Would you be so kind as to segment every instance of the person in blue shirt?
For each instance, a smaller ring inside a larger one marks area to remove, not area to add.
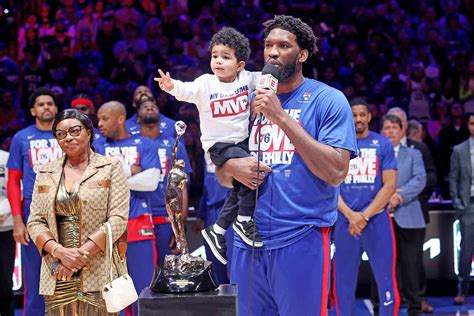
[[[398,315],[400,301],[397,287],[396,272],[395,237],[389,212],[386,208],[387,203],[395,192],[397,177],[397,164],[392,143],[384,136],[368,130],[371,116],[365,100],[358,98],[351,101],[351,107],[354,120],[359,152],[359,157],[351,161],[348,175],[340,187],[340,194],[338,203],[339,215],[334,230],[334,238],[335,252],[333,260],[333,271],[332,288],[335,300],[335,310],[337,315],[352,315],[355,311],[355,292],[357,284],[357,278],[362,252],[366,252],[377,283],[378,292],[383,301],[379,310],[380,315]]]
[[[39,288],[41,261],[41,257],[34,243],[30,240],[25,224],[29,217],[36,172],[39,167],[57,159],[62,156],[62,152],[57,141],[52,132],[52,127],[57,110],[53,93],[48,88],[37,88],[29,98],[30,111],[35,120],[35,124],[25,128],[16,133],[12,139],[9,158],[7,163],[8,175],[7,193],[12,212],[14,224],[13,236],[16,241],[22,244],[21,251],[23,270],[22,278],[25,301],[24,310],[26,315],[41,315],[45,313],[43,297],[39,294]]]
[[[136,289],[138,293],[150,283],[156,263],[156,254],[154,244],[155,236],[151,216],[151,201],[153,193],[157,188],[160,175],[160,165],[152,143],[149,139],[138,135],[130,135],[125,128],[126,109],[120,102],[112,101],[102,105],[98,111],[99,129],[105,140],[93,143],[97,152],[106,156],[118,158],[122,163],[130,190],[130,204],[129,219],[127,225],[127,264],[129,273],[133,280]],[[138,313],[138,301],[126,309],[133,315]]]
[[[347,175],[350,158],[356,156],[357,148],[352,114],[347,100],[341,92],[321,82],[303,77],[302,65],[313,53],[317,52],[316,39],[311,28],[299,19],[289,16],[277,16],[265,23],[264,61],[277,67],[278,92],[257,88],[251,107],[255,113],[260,113],[260,118],[252,123],[248,147],[261,161],[259,170],[257,160],[253,157],[229,159],[219,171],[222,184],[229,185],[232,177],[251,188],[260,183],[259,196],[255,211],[256,224],[264,244],[263,248],[253,249],[236,237],[231,265],[231,282],[238,284],[238,309],[240,315],[327,315],[327,306],[330,264],[329,243],[329,227],[336,222],[339,185]]]
[[[134,91],[133,96],[133,101],[132,105],[137,111],[133,116],[126,121],[126,127],[127,131],[131,134],[140,134],[140,124],[138,110],[139,110],[139,104],[145,101],[149,100],[155,103],[155,98],[152,93],[151,89],[146,86],[142,85],[137,87]],[[159,118],[160,133],[166,136],[176,137],[176,132],[174,127],[175,121],[171,119],[160,113],[158,108]]]
[[[155,245],[158,257],[158,264],[162,265],[166,255],[172,254],[175,247],[175,238],[168,216],[165,203],[165,197],[168,173],[171,167],[171,153],[175,138],[166,134],[162,134],[160,124],[160,116],[158,107],[154,101],[147,99],[138,105],[138,115],[140,123],[140,132],[142,136],[152,139],[152,150],[159,159],[161,170],[158,186],[152,195],[151,200],[152,219],[154,227],[155,237]],[[190,179],[191,168],[185,146],[181,142],[178,144],[177,159],[182,159],[185,163],[185,171]],[[182,212],[185,221],[188,213],[188,186],[184,186]]]

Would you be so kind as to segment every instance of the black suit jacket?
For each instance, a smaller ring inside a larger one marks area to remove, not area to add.
[[[422,158],[424,163],[426,174],[426,187],[419,196],[419,199],[423,213],[424,218],[426,223],[429,223],[429,199],[437,182],[437,174],[435,164],[432,156],[427,146],[423,143],[418,142],[413,140],[407,139],[407,147],[413,148],[419,150],[422,154]]]

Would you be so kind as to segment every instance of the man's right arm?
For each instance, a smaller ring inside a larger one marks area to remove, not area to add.
[[[17,133],[13,138],[11,142],[10,150],[8,159],[7,164],[8,171],[7,188],[7,197],[10,204],[13,218],[19,217],[21,220],[22,212],[22,200],[21,183],[23,172],[23,165],[22,165],[24,157],[22,155],[22,151],[23,143],[21,133]]]
[[[338,210],[346,217],[349,221],[352,214],[354,212],[345,202],[341,195],[339,195],[338,202]]]
[[[26,246],[29,241],[29,235],[27,231],[26,227],[23,221],[21,207],[22,203],[21,198],[21,186],[22,170],[10,169],[8,171],[7,193],[7,197],[9,201],[11,207],[13,219],[14,227],[13,236],[16,241]]]
[[[22,213],[21,210],[21,185],[22,171],[14,169],[8,169],[7,193],[7,197],[11,207],[12,215],[14,217],[18,216],[21,218]]]
[[[232,180],[234,179],[254,190],[256,182],[259,186],[264,181],[265,177],[265,172],[271,172],[271,168],[263,162],[258,163],[257,159],[250,156],[248,157],[238,158],[234,158],[227,160],[223,166],[219,168],[216,167],[216,175],[220,183],[225,187],[232,188]],[[258,182],[257,179],[257,170],[259,169],[258,178]]]
[[[338,202],[338,210],[345,216],[349,223],[349,233],[354,236],[357,236],[361,234],[363,230],[366,226],[368,221],[361,212],[357,212],[353,210],[346,204],[341,195],[339,195]]]
[[[7,164],[8,171],[7,192],[7,197],[11,207],[14,225],[13,236],[16,241],[26,246],[29,241],[29,235],[22,218],[22,198],[21,185],[23,169],[22,166],[25,157],[22,155],[23,141],[21,133],[17,133],[12,139],[10,149],[10,153]]]

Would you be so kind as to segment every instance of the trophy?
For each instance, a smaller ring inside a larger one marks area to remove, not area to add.
[[[172,148],[171,161],[171,168],[168,175],[165,198],[165,202],[168,215],[176,241],[178,255],[166,255],[164,262],[163,267],[157,266],[155,270],[150,287],[153,292],[172,293],[195,292],[207,291],[216,289],[217,285],[212,278],[211,266],[211,262],[205,260],[200,257],[192,256],[189,252],[185,235],[183,216],[182,212],[183,190],[188,180],[184,168],[185,164],[183,160],[176,160],[177,149],[180,139],[185,132],[186,128],[186,124],[179,120],[175,125],[177,136]]]

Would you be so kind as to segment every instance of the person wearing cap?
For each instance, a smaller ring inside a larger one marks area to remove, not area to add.
[[[85,94],[79,94],[75,96],[74,96],[72,101],[71,102],[71,107],[77,109],[82,112],[90,118],[91,118],[91,116],[95,115],[95,110],[94,105],[91,99]]]
[[[73,97],[71,104],[71,108],[75,108],[87,115],[92,122],[94,126],[94,142],[98,141],[103,138],[100,132],[97,128],[97,117],[95,109],[93,102],[89,96],[85,94],[78,94]]]

